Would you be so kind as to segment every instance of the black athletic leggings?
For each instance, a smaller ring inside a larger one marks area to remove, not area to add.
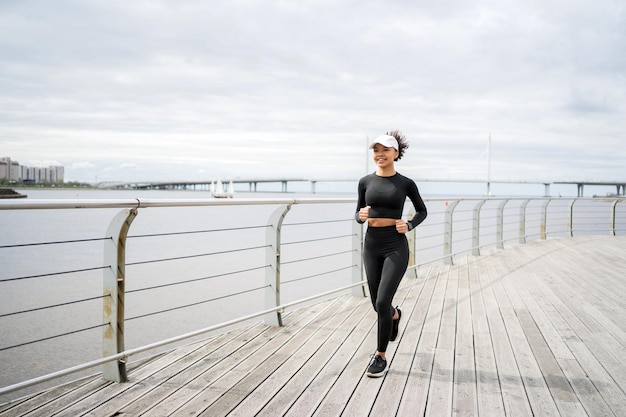
[[[374,309],[378,314],[378,331],[377,350],[385,353],[391,334],[394,309],[392,305],[393,299],[401,280],[405,273],[408,265],[409,255],[408,242],[405,235],[398,233],[395,226],[387,227],[368,227],[365,238],[363,251],[364,265],[371,299]]]

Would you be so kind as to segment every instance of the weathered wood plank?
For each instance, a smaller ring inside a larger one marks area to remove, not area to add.
[[[522,280],[528,279],[528,273],[520,266],[527,263],[528,258],[522,257],[522,264],[512,259],[505,265],[511,272],[494,284],[494,289],[505,308],[501,307],[501,313],[506,322],[507,330],[526,392],[532,409],[535,415],[547,416],[559,416],[558,409],[550,393],[527,336],[518,317],[527,313],[526,306],[515,290],[515,284]],[[521,254],[524,249],[520,248],[515,252]]]
[[[270,416],[283,415],[329,360],[336,352],[338,347],[348,334],[347,330],[353,328],[362,318],[367,304],[351,298],[351,302],[346,302],[337,307],[328,321],[322,324],[305,345],[296,351],[270,376],[260,384],[256,386],[250,395],[237,405],[228,415],[236,416],[265,415]]]
[[[474,262],[470,263],[470,274],[469,281],[471,296],[471,308],[474,342],[477,385],[477,399],[478,415],[485,417],[501,417],[504,413],[504,407],[495,356],[492,345],[492,336],[489,326],[481,285],[481,276],[485,277],[488,273],[487,267],[484,262],[480,262],[474,258]]]
[[[369,345],[370,349],[370,354],[367,359],[358,368],[362,370],[361,377],[354,392],[350,395],[342,414],[346,416],[360,416],[371,413],[374,405],[380,401],[389,403],[394,401],[392,398],[387,398],[381,394],[381,389],[384,383],[390,375],[399,375],[405,364],[394,360],[399,341],[403,335],[399,333],[399,339],[389,344],[386,354],[389,369],[385,377],[374,379],[368,377],[364,375],[365,369],[369,363],[369,356],[373,355],[376,350],[377,327],[374,326],[370,335],[366,341]],[[396,295],[395,300],[403,299],[406,301],[409,278],[406,277]],[[371,315],[376,315],[373,311]],[[396,305],[401,303],[395,302]]]
[[[453,416],[477,416],[478,410],[476,368],[474,338],[469,277],[470,272],[469,259],[465,258],[459,267],[458,276],[457,303],[457,313],[454,372]]]
[[[438,329],[440,315],[432,311],[431,307],[436,299],[435,290],[440,277],[440,269],[444,266],[440,264],[426,269],[423,273],[425,278],[423,290],[417,300],[417,304],[409,319],[399,350],[400,355],[412,356],[411,366],[408,371],[408,377],[405,384],[403,396],[397,413],[398,417],[409,417],[424,414],[427,404],[433,361],[433,355],[436,337],[432,336]],[[442,301],[444,297],[439,297]],[[429,313],[432,314],[429,319]]]
[[[374,311],[369,311],[372,318],[371,326],[365,338],[360,342],[358,349],[350,359],[349,363],[314,411],[315,416],[337,415],[339,408],[344,415],[360,415],[367,414],[376,400],[377,395],[384,378],[374,379],[363,377],[369,361],[369,357],[376,351],[376,317]],[[386,353],[388,361],[392,366],[397,343],[392,343]],[[403,285],[398,292],[396,300],[405,292],[406,285]],[[405,277],[403,283],[417,282],[410,278]],[[404,337],[400,334],[400,338]]]
[[[502,310],[507,308],[507,304],[499,305],[505,301],[498,298],[494,290],[494,286],[507,272],[498,267],[499,257],[503,255],[501,251],[490,257],[486,276],[481,278],[485,308],[487,312],[489,325],[491,331],[493,348],[505,411],[507,416],[533,416],[530,405],[506,328],[506,322],[502,315]]]
[[[553,277],[561,277],[552,281],[543,279],[536,274],[529,274],[530,279],[525,286],[520,286],[520,291],[525,290],[528,294],[525,298],[528,305],[537,305],[544,309],[543,313],[553,322],[556,333],[562,336],[561,344],[565,345],[570,353],[565,359],[560,355],[555,355],[561,370],[566,376],[568,384],[573,388],[579,400],[575,403],[577,409],[584,408],[589,415],[607,415],[609,408],[618,416],[623,411],[626,398],[623,389],[624,383],[620,383],[610,375],[611,369],[617,376],[626,373],[622,363],[603,364],[596,355],[604,358],[608,354],[603,346],[591,341],[592,336],[578,315],[587,313],[585,309],[573,308],[562,303],[563,299],[562,291],[573,295],[569,289],[563,289],[562,277],[558,275],[561,264],[556,264],[557,268],[553,265],[543,272]],[[560,259],[569,262],[575,262],[572,250],[561,243]],[[532,311],[544,327],[543,333],[550,334],[555,332],[545,331],[546,322],[538,308],[533,308]],[[553,345],[559,341],[555,337],[543,339]],[[563,392],[554,391],[553,395],[557,402]],[[584,305],[586,297],[575,297]],[[568,394],[566,403],[570,405],[573,400]],[[575,248],[576,253],[581,252],[578,244]],[[577,269],[568,275],[576,274],[581,269]],[[585,338],[589,341],[585,344],[581,341]],[[597,387],[602,386],[602,393]],[[595,318],[599,318],[597,310]]]
[[[256,356],[244,362],[245,368],[237,370],[246,372],[244,377],[237,380],[234,385],[223,386],[220,379],[216,384],[219,391],[226,389],[220,396],[208,405],[200,414],[209,416],[220,415],[227,415],[269,377],[286,363],[290,366],[289,358],[302,349],[306,349],[308,344],[315,344],[314,337],[326,325],[336,323],[335,316],[340,306],[336,300],[313,314],[310,321],[282,345],[274,347],[274,351],[270,354],[263,357]],[[208,403],[204,392],[195,399]],[[190,408],[188,403],[178,412],[182,413]]]
[[[11,403],[11,406],[5,405],[0,411],[0,416],[21,416],[29,413],[34,414],[37,410],[45,408],[55,410],[60,408],[66,402],[72,403],[89,394],[99,387],[104,386],[100,376],[92,376],[70,384],[66,384],[55,387],[37,395],[30,396],[22,400],[18,400]]]
[[[338,348],[321,370],[301,394],[290,408],[284,412],[286,416],[300,417],[312,415],[319,406],[333,386],[335,386],[339,378],[346,369],[348,363],[355,354],[354,347],[362,345],[367,336],[373,327],[374,323],[374,317],[369,313],[371,309],[371,305],[370,301],[366,299],[361,302],[357,310],[353,314],[354,318],[359,320],[353,328],[347,329],[349,333],[344,340],[340,342]],[[261,415],[281,415],[279,414],[270,414],[263,410]]]
[[[29,415],[34,416],[47,416],[52,415],[52,409],[60,416],[68,415],[73,416],[80,415],[87,412],[101,404],[108,402],[113,398],[123,398],[128,392],[132,392],[143,379],[153,375],[160,375],[163,370],[171,366],[172,363],[198,351],[200,345],[196,343],[172,351],[138,370],[133,374],[131,382],[127,383],[115,384],[104,382],[105,385],[97,388],[83,396],[73,396],[73,402],[65,398],[58,406],[44,407]]]
[[[174,411],[185,404],[223,376],[232,372],[233,376],[238,373],[232,371],[238,364],[254,355],[262,355],[265,350],[272,349],[272,344],[279,344],[280,340],[288,338],[291,333],[300,326],[302,321],[308,318],[306,310],[302,309],[284,315],[285,326],[281,328],[275,327],[268,327],[263,324],[258,324],[267,330],[247,335],[212,352],[210,360],[206,360],[207,364],[195,365],[189,369],[181,371],[176,377],[177,381],[173,384],[174,388],[160,396],[154,397],[154,407],[142,412],[142,415],[163,415]],[[133,413],[133,408],[122,410],[128,413]]]
[[[58,416],[75,416],[90,412],[101,415],[111,415],[156,389],[160,390],[171,379],[171,375],[177,373],[179,369],[185,369],[203,359],[212,351],[239,338],[244,334],[254,334],[260,330],[255,326],[250,329],[240,329],[233,332],[224,334],[210,340],[193,343],[171,351],[165,355],[151,367],[145,367],[131,376],[129,382],[120,384],[114,384],[105,389],[99,391],[90,397],[77,402],[64,410]]]
[[[438,282],[442,287],[443,297],[440,314],[440,324],[434,352],[434,359],[431,380],[425,417],[433,416],[452,415],[452,402],[453,396],[455,335],[456,325],[456,301],[458,281],[458,270],[455,266],[451,266],[444,277]]]
[[[416,270],[419,279],[405,277],[395,300],[403,308],[400,336],[388,349],[389,372],[384,378],[373,379],[363,376],[376,344],[376,318],[369,299],[347,295],[288,313],[283,328],[268,327],[260,323],[172,350],[129,366],[130,383],[112,384],[95,377],[74,382],[0,406],[0,416],[141,415],[146,416],[181,415],[242,416],[252,415],[325,416],[451,416],[474,415],[479,417],[522,416],[620,416],[626,408],[626,325],[622,322],[626,315],[626,237],[584,237],[531,242],[501,250],[489,251],[487,256],[458,257],[453,265],[435,264]]]
[[[583,407],[577,400],[576,396],[562,370],[559,364],[559,359],[573,359],[571,352],[558,333],[557,329],[553,326],[537,301],[526,290],[531,280],[528,273],[523,280],[517,280],[517,291],[527,310],[520,307],[516,312],[522,328],[529,342],[553,399],[561,415],[568,416],[586,415]]]
[[[179,364],[179,367],[171,377],[154,388],[123,407],[113,404],[98,409],[98,413],[107,414],[117,408],[119,413],[133,415],[137,414],[146,415],[150,412],[155,412],[162,415],[163,411],[171,409],[169,405],[164,404],[165,400],[171,400],[175,397],[180,401],[180,397],[194,393],[198,387],[196,383],[201,378],[210,375],[219,375],[219,365],[226,360],[237,360],[250,352],[258,349],[268,342],[280,329],[270,328],[260,332],[261,323],[249,331],[241,334],[227,343],[214,347],[204,346],[204,355],[200,356],[194,361]]]
[[[427,288],[424,280],[409,279],[411,285],[406,297],[402,303],[402,316],[398,338],[393,344],[398,344],[394,354],[390,359],[390,372],[385,376],[385,380],[371,409],[371,416],[393,415],[398,410],[404,397],[413,394],[405,390],[410,373],[413,357],[413,351],[407,349],[417,345],[425,314],[425,308],[417,308],[419,299]]]
[[[370,378],[364,375],[368,364],[370,356],[374,354],[376,350],[376,341],[377,329],[375,325],[365,343],[366,355],[359,364],[357,369],[361,369],[361,376],[353,392],[348,399],[341,415],[359,417],[357,416],[369,415],[373,406],[378,399],[378,395],[385,379],[384,377],[378,378]],[[397,347],[397,343],[389,344],[386,354],[388,365],[393,361]]]
[[[323,400],[313,414],[315,416],[336,416],[342,414],[348,401],[352,395],[358,388],[358,384],[362,382],[370,356],[372,353],[372,346],[375,346],[376,341],[375,330],[375,318],[372,314],[372,318],[370,326],[365,333],[365,339],[361,340],[355,348],[354,353],[350,358],[346,366],[332,386]],[[380,378],[370,382],[373,384],[380,384],[384,381]]]

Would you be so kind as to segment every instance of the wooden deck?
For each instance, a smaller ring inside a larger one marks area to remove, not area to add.
[[[495,416],[626,416],[626,237],[586,237],[537,241],[476,257],[462,258],[453,266],[434,264],[409,273],[395,298],[404,311],[398,341],[391,344],[387,353],[391,368],[384,378],[372,379],[363,375],[376,343],[375,318],[369,299],[346,296],[287,313],[282,329],[256,324],[131,365],[128,384],[107,383],[96,376],[68,384],[0,406],[0,416],[140,416],[254,416]]]

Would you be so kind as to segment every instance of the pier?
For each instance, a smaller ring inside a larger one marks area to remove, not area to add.
[[[390,369],[384,378],[372,379],[363,375],[375,344],[375,316],[368,298],[347,295],[285,313],[283,328],[258,323],[129,364],[129,381],[121,384],[104,381],[98,374],[0,406],[0,416],[76,416],[80,415],[179,416],[456,416],[621,416],[626,408],[626,366],[623,360],[626,349],[626,261],[626,237],[592,237],[539,240],[503,250],[492,250],[482,256],[464,256],[455,264],[433,263],[408,271],[395,300],[403,312],[398,342],[392,342],[387,353]]]
[[[380,380],[363,375],[375,348],[376,317],[366,292],[361,255],[364,227],[353,220],[354,200],[339,198],[207,199],[23,199],[0,202],[4,225],[0,253],[3,259],[0,359],[5,365],[0,393],[0,416],[157,415],[247,416],[251,415],[332,416],[620,416],[626,408],[626,301],[626,199],[615,198],[426,198],[429,217],[408,236],[412,262],[394,301],[403,311],[399,338],[388,349],[389,372]],[[22,234],[24,217],[34,226],[26,237]],[[43,222],[60,226],[46,231]]]

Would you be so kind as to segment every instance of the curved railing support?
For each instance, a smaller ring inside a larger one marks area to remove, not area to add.
[[[109,267],[104,269],[103,302],[103,340],[102,345],[103,357],[112,356],[124,351],[124,323],[125,315],[124,311],[125,277],[125,250],[127,234],[132,222],[137,215],[137,208],[132,209],[126,209],[116,215],[111,222],[107,230],[104,251],[104,265]],[[114,362],[109,362],[103,365],[103,377],[107,380],[124,383],[127,379],[125,358]]]
[[[523,201],[520,206],[519,219],[519,244],[526,244],[526,208],[530,201],[530,199],[526,199],[528,200]]]
[[[570,203],[568,213],[568,223],[567,225],[569,237],[573,237],[573,233],[574,227],[573,221],[574,217],[573,216],[574,204],[575,204],[577,200],[575,199]]]
[[[540,239],[545,240],[547,237],[547,216],[548,206],[549,204],[552,200],[548,198],[542,208],[541,218],[540,225]]]
[[[444,263],[448,265],[452,265],[453,263],[452,247],[453,237],[453,216],[454,210],[458,204],[459,204],[460,200],[456,200],[450,203],[447,202],[447,209],[445,214],[445,218],[444,245],[443,252],[444,258]]]
[[[619,201],[620,200],[614,200],[611,205],[610,208],[610,226],[609,224],[610,230],[610,234],[614,236],[616,236],[616,207]]]
[[[504,249],[504,209],[509,200],[505,199],[498,205],[497,212],[497,217],[496,240],[496,247],[499,249]]]
[[[480,217],[481,209],[487,200],[483,199],[478,202],[475,206],[473,210],[473,215],[472,238],[472,255],[476,256],[480,256]]]
[[[266,258],[268,265],[266,272],[265,301],[265,309],[267,310],[280,305],[280,282],[281,254],[281,232],[283,220],[291,208],[291,204],[279,206],[270,216],[266,233]],[[265,315],[264,320],[266,324],[276,326],[282,326],[282,311],[275,311]]]

